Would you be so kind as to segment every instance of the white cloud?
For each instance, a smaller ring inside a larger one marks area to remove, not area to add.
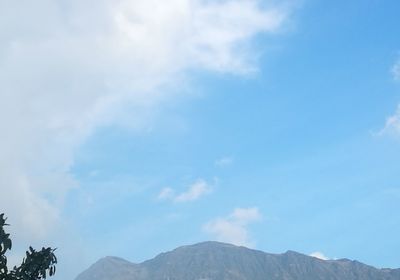
[[[203,196],[208,194],[212,192],[212,186],[209,185],[205,180],[201,179],[199,179],[191,185],[189,186],[187,190],[181,193],[177,194],[175,192],[173,189],[167,187],[167,188],[162,189],[158,196],[159,201],[160,200],[170,200],[177,203],[180,203],[192,201],[200,199]]]
[[[29,238],[41,238],[49,233],[56,223],[60,221],[63,194],[78,184],[70,173],[77,149],[99,126],[119,124],[142,128],[159,108],[160,101],[172,98],[168,86],[178,84],[188,69],[204,69],[217,72],[246,73],[255,69],[253,50],[250,43],[253,37],[261,33],[273,33],[281,28],[286,16],[286,11],[275,7],[263,8],[259,0],[202,1],[198,0],[131,0],[97,1],[95,5],[88,1],[53,1],[47,0],[38,2],[0,1],[0,129],[2,136],[0,140],[0,205],[13,222],[13,226]],[[203,192],[200,186],[192,192],[182,196],[179,200],[194,199]]]
[[[400,135],[400,105],[398,105],[396,112],[391,116],[387,118],[384,128],[377,134],[379,135],[383,135],[387,134],[388,135],[392,135],[396,136]]]
[[[392,68],[391,71],[394,79],[398,81],[400,81],[400,61],[399,59]]]
[[[400,136],[400,103],[397,108],[395,113],[386,119],[385,126],[377,133],[375,133],[379,136],[385,135]],[[400,60],[398,60],[394,65],[391,70],[394,80],[400,81]]]
[[[219,159],[216,160],[214,164],[216,165],[214,166],[221,167],[225,167],[233,164],[234,160],[233,157],[227,156],[228,157],[223,157]]]
[[[200,179],[190,186],[188,190],[185,192],[178,194],[174,199],[175,202],[186,202],[196,200],[205,195],[210,193],[213,189],[208,185],[206,181]]]
[[[318,252],[314,252],[310,254],[310,256],[323,260],[328,260],[330,259],[323,254],[324,253]]]
[[[261,220],[262,216],[257,207],[253,207],[251,208],[237,208],[228,216],[224,218],[217,218],[209,222],[203,226],[203,230],[207,233],[211,235],[219,241],[230,243],[237,245],[246,246],[250,247],[254,246],[254,241],[250,237],[248,226],[250,224]]]

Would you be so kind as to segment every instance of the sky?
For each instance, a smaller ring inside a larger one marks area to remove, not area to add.
[[[179,246],[210,240],[217,240],[275,253],[291,250],[326,259],[345,258],[354,259],[379,267],[399,268],[400,202],[400,47],[399,25],[400,2],[396,0],[338,1],[306,0],[269,1],[265,0],[101,0],[96,2],[72,0],[10,1],[0,0],[0,210],[6,214],[14,243],[13,251],[8,255],[11,263],[18,263],[28,245],[57,247],[59,262],[56,279],[71,279],[101,257],[113,255],[138,263]]]

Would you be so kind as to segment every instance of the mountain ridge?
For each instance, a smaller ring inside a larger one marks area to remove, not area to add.
[[[400,280],[400,269],[378,268],[353,260],[344,259],[336,260],[323,260],[290,250],[281,254],[273,254],[240,246],[213,241],[207,241],[191,245],[181,246],[171,251],[161,253],[151,259],[135,264],[118,257],[106,257],[101,259],[77,276],[75,280],[188,280],[311,280]]]

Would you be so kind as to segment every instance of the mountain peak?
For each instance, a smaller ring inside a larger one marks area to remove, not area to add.
[[[98,262],[128,262],[128,261],[122,258],[114,256],[108,256],[104,257],[98,260]]]
[[[300,256],[298,255],[303,256],[307,256],[305,255],[300,253],[292,250],[290,250],[286,251],[283,255],[289,255]]]
[[[239,247],[237,246],[232,244],[220,242],[218,241],[204,241],[202,242],[201,242],[189,245],[185,245],[177,248],[176,250],[179,249],[184,249],[197,248],[201,249],[202,248],[223,248],[230,247],[228,248]]]

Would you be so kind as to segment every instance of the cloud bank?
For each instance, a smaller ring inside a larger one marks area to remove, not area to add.
[[[254,247],[254,241],[250,237],[248,227],[250,224],[261,220],[262,216],[257,207],[253,207],[251,208],[236,208],[231,214],[226,217],[222,218],[217,218],[209,222],[203,226],[203,230],[215,238],[219,241],[225,242],[241,246]]]
[[[2,133],[0,140],[0,205],[13,222],[13,227],[30,238],[44,238],[59,221],[62,214],[63,197],[68,190],[79,185],[70,173],[77,148],[100,126],[122,123],[135,128],[143,126],[151,113],[158,110],[160,102],[174,97],[169,87],[176,87],[190,69],[240,74],[252,72],[255,68],[251,39],[261,33],[274,33],[283,25],[287,11],[278,7],[261,5],[261,1],[253,0],[203,1],[197,0],[123,0],[90,2],[81,0],[61,1],[0,1],[0,129]],[[196,191],[175,198],[182,201],[196,197]]]

